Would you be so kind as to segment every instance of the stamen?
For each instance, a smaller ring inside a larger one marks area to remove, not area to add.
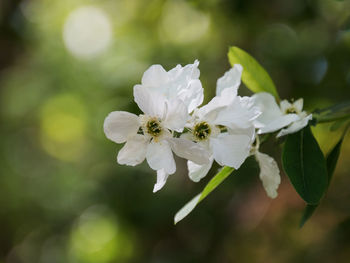
[[[209,124],[206,122],[201,122],[197,124],[196,124],[193,131],[193,134],[197,140],[204,140],[208,138],[211,132],[211,128]]]
[[[162,132],[162,128],[160,124],[160,121],[156,119],[151,119],[147,122],[146,127],[147,133],[148,133],[154,137],[158,137],[161,133]]]
[[[297,113],[296,109],[293,107],[286,109],[285,113],[288,114],[290,114]]]
[[[222,125],[218,125],[215,127],[219,128],[221,133],[224,133],[228,131],[227,127]]]

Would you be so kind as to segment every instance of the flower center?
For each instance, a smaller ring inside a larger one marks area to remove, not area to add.
[[[156,119],[151,119],[146,123],[146,127],[147,133],[148,133],[154,137],[158,137],[161,133],[162,132],[162,128],[160,124],[160,121]]]
[[[297,110],[293,107],[286,109],[285,113],[288,114],[292,114],[297,113]]]
[[[196,139],[200,140],[204,140],[208,138],[211,133],[211,129],[210,125],[206,122],[201,122],[197,124],[196,124],[194,128],[193,133]]]

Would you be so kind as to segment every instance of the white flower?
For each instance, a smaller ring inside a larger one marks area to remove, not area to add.
[[[162,188],[169,174],[174,174],[176,167],[172,152],[179,156],[197,162],[195,163],[205,164],[209,162],[209,155],[196,143],[188,141],[183,138],[173,138],[172,130],[181,132],[189,116],[186,105],[180,100],[168,100],[163,95],[143,87],[139,85],[134,87],[134,98],[139,107],[145,114],[138,116],[127,112],[117,111],[110,113],[106,118],[104,124],[104,132],[109,139],[117,143],[121,143],[126,142],[123,148],[119,151],[117,159],[118,163],[134,166],[141,163],[146,159],[150,167],[157,171],[157,182],[154,188],[154,192]]]
[[[255,124],[258,129],[259,127],[258,134],[269,133],[277,131],[283,129],[276,135],[279,137],[289,134],[294,133],[305,127],[312,118],[312,114],[308,114],[304,111],[302,111],[303,107],[303,99],[300,99],[292,103],[287,102],[289,101],[283,100],[278,107],[274,97],[270,94],[265,92],[261,92],[253,95],[252,97],[254,101],[255,106],[259,108],[262,113],[257,119]],[[285,127],[288,128],[281,129]]]
[[[141,85],[136,85],[145,88],[149,89],[162,95],[169,100],[177,99],[182,101],[185,105],[189,113],[190,113],[203,102],[203,89],[201,83],[199,79],[200,72],[198,68],[199,62],[197,59],[193,64],[189,64],[183,67],[179,65],[167,72],[161,65],[153,65],[148,69],[145,72],[142,78]]]
[[[240,79],[243,68],[239,65],[235,65],[235,67],[226,72],[224,76],[217,81],[217,95],[206,105],[194,111],[192,118],[189,122],[189,127],[191,134],[186,134],[185,136],[203,146],[211,156],[210,163],[202,165],[190,160],[188,162],[189,175],[192,180],[197,182],[207,174],[214,160],[222,166],[229,166],[238,169],[249,155],[251,145],[254,140],[255,129],[253,123],[260,113],[256,108],[252,107],[252,100],[249,98],[242,98],[237,95],[237,90],[240,83]]]
[[[281,180],[280,176],[280,172],[278,166],[276,162],[273,158],[266,154],[256,151],[255,155],[256,159],[257,160],[260,167],[260,172],[259,176],[262,182],[264,187],[267,194],[270,198],[276,198],[278,194],[277,195],[277,190],[279,186]]]
[[[260,141],[259,140],[259,136],[256,136],[255,144],[256,144],[251,150],[251,155],[254,155],[258,163],[260,168],[260,172],[259,176],[263,184],[263,186],[267,194],[270,198],[276,198],[278,194],[277,190],[281,181],[280,175],[280,171],[276,161],[273,158],[266,154],[259,152]]]

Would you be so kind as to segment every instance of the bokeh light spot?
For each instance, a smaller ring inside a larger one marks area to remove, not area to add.
[[[41,111],[41,141],[44,149],[50,154],[60,159],[73,161],[80,157],[82,152],[85,138],[86,122],[86,118],[85,109],[82,103],[73,96],[72,95],[64,94],[50,99],[43,107]]]
[[[96,263],[117,262],[113,260],[124,260],[130,257],[133,252],[133,245],[131,239],[125,233],[109,210],[103,206],[97,205],[89,208],[81,215],[75,227],[72,232],[71,237],[70,253],[72,258],[78,262]]]
[[[63,32],[63,37],[66,48],[68,49],[70,53],[79,58],[91,58],[103,52],[110,44],[112,37],[112,27],[109,19],[106,13],[100,8],[92,6],[83,6],[70,13],[64,25]]]
[[[161,27],[161,33],[169,40],[176,43],[183,44],[190,43],[198,40],[205,35],[208,30],[210,23],[210,16],[201,11],[196,9],[186,2],[177,0],[178,1],[168,1],[165,6],[163,12]]]

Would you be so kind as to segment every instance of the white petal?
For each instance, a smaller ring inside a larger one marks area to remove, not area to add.
[[[233,68],[232,68],[228,71],[220,78],[217,81],[216,95],[220,95],[223,90],[227,88],[232,88],[232,90],[237,96],[237,91],[239,86],[241,83],[241,77],[243,69],[241,65],[239,64],[235,64]]]
[[[127,165],[134,166],[139,164],[142,163],[146,156],[146,152],[148,143],[148,141],[145,137],[145,136],[137,134],[133,137],[129,139],[128,140],[122,149],[119,151],[117,159],[118,163]]]
[[[195,115],[200,119],[205,119],[210,122],[214,121],[217,117],[218,113],[225,107],[229,105],[236,99],[236,95],[234,91],[230,88],[228,88],[223,90],[219,96],[216,96],[207,104],[195,111]]]
[[[177,156],[190,160],[198,164],[209,164],[210,153],[199,144],[188,140],[183,138],[170,138],[168,139],[167,139],[171,147],[171,148]]]
[[[176,170],[176,166],[171,149],[167,141],[163,140],[159,142],[152,141],[149,145],[148,144],[146,158],[149,165],[153,170],[159,170],[164,169],[165,172],[169,174],[173,174]]]
[[[214,122],[215,124],[222,125],[226,126],[232,129],[238,128],[242,128],[244,129],[253,126],[255,118],[258,118],[261,113],[259,109],[250,105],[245,98],[236,97],[234,101],[227,107],[219,111],[219,112]]]
[[[142,80],[142,85],[157,91],[160,91],[169,80],[168,74],[165,70],[161,65],[153,65],[148,69],[147,69],[143,75]]]
[[[293,106],[296,110],[298,113],[302,112],[303,106],[303,99],[301,98],[297,100],[293,103]]]
[[[198,67],[199,63],[196,59],[195,63],[184,66],[178,65],[167,73],[161,65],[152,65],[144,74],[142,81],[142,85],[137,85],[157,93],[170,101],[175,99],[180,100],[184,103],[189,114],[191,112],[203,102],[203,89],[199,77],[200,73]],[[143,111],[144,109],[144,105],[140,105],[138,101],[135,100]],[[134,95],[136,100],[135,93]]]
[[[250,127],[242,129],[243,128],[238,128],[232,129],[228,128],[228,132],[229,134],[244,135],[249,136],[247,137],[251,138],[250,142],[253,143],[255,141],[256,131],[254,126],[250,126]]]
[[[196,196],[181,209],[177,212],[174,218],[174,224],[176,224],[184,218],[195,208],[198,203],[200,199],[201,193]]]
[[[293,107],[293,105],[286,100],[284,100],[280,102],[280,108],[282,112],[282,113],[286,113],[287,110]]]
[[[268,123],[260,129],[259,128],[258,134],[269,133],[274,132],[282,128],[287,126],[293,122],[297,121],[301,118],[296,114],[286,114],[288,115],[283,115],[277,118],[273,121],[269,123]]]
[[[128,137],[136,134],[140,126],[138,116],[135,115],[128,112],[120,111],[116,111],[111,113],[105,118],[104,125],[104,131],[107,138],[117,143],[122,143],[126,141]]]
[[[151,90],[140,85],[135,85],[134,88],[134,99],[138,106],[142,111],[150,116],[155,117],[163,118],[165,115],[166,106],[165,104],[165,100],[164,96],[157,92],[155,92]]]
[[[202,85],[199,79],[195,79],[190,81],[187,88],[185,89],[180,89],[178,92],[177,97],[183,101],[187,107],[188,109],[188,113],[190,113],[196,108],[200,105],[202,104],[204,97],[204,91],[202,87]]]
[[[180,132],[182,132],[185,125],[189,117],[186,105],[180,100],[175,100],[167,101],[166,103],[167,107],[167,111],[166,116],[163,123],[166,128]]]
[[[260,128],[270,123],[283,115],[282,111],[281,110],[277,104],[275,99],[270,93],[262,92],[261,93],[257,93],[252,96],[252,98],[254,101],[254,105],[259,108],[260,111],[262,112],[260,116],[257,118],[256,123],[256,128]]]
[[[284,136],[288,134],[294,133],[300,130],[306,126],[307,126],[308,122],[312,119],[312,114],[311,114],[307,116],[306,117],[294,122],[288,127],[285,129],[283,129],[277,134],[277,138]]]
[[[210,145],[213,151],[213,155],[215,160],[222,166],[226,165],[238,169],[245,160],[249,155],[251,144],[251,137],[244,135],[231,135],[227,133],[221,133],[218,137],[210,139]]]
[[[203,102],[204,94],[203,90],[202,85],[199,79],[200,72],[198,68],[199,62],[197,59],[193,64],[186,65],[185,67],[178,65],[167,73],[169,73],[170,82],[167,86],[167,91],[166,96],[169,100],[174,99],[179,99],[183,101],[187,108],[189,113],[191,112]]]
[[[195,182],[199,182],[200,180],[206,176],[209,171],[211,167],[213,162],[213,158],[210,158],[210,162],[206,164],[202,165],[197,164],[191,161],[188,161],[187,164],[189,172],[189,176],[191,180]]]
[[[154,184],[153,193],[154,193],[160,190],[165,184],[169,175],[169,174],[166,173],[164,169],[160,169],[162,170],[157,170],[157,181],[155,185]]]
[[[190,72],[191,79],[198,79],[200,76],[200,70],[198,69],[199,63],[200,62],[196,59],[193,64],[189,64],[184,67],[184,72]]]
[[[260,174],[259,176],[262,182],[264,187],[267,194],[270,198],[274,198],[277,197],[277,190],[279,186],[281,180],[280,176],[280,172],[277,164],[275,160],[271,157],[266,154],[257,151],[255,155],[260,167]]]
[[[195,60],[193,64],[189,64],[183,67],[181,65],[177,65],[176,67],[172,69],[168,72],[171,80],[175,80],[184,79],[184,81],[191,79],[198,79],[200,75],[200,72],[198,68],[199,64],[199,60]]]

